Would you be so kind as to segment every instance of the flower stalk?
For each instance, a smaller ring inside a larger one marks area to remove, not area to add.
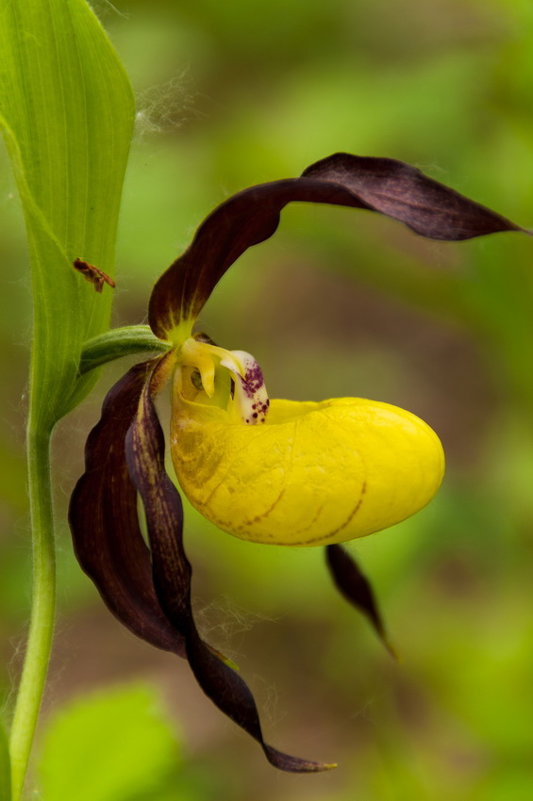
[[[20,801],[44,690],[53,640],[56,594],[56,580],[54,528],[50,467],[50,431],[43,431],[34,425],[31,413],[27,432],[28,482],[33,550],[33,583],[31,617],[22,673],[16,699],[10,739],[10,750],[12,773],[12,801]]]
[[[84,346],[82,351],[79,370],[81,376],[96,368],[121,357],[150,351],[163,353],[170,349],[171,345],[154,336],[149,326],[145,325],[133,325],[112,329],[87,341]]]

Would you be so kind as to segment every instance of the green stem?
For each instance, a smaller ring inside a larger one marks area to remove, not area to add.
[[[12,801],[20,801],[46,679],[52,643],[55,609],[55,554],[50,470],[50,432],[39,430],[31,422],[31,413],[27,436],[28,476],[31,522],[33,537],[33,589],[31,619],[27,645],[11,730],[10,746],[12,770]]]

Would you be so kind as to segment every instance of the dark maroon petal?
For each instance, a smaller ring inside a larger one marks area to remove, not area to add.
[[[155,646],[185,657],[184,640],[170,623],[161,609],[153,584],[150,554],[140,531],[137,512],[137,492],[130,479],[125,458],[125,437],[134,416],[143,387],[157,359],[134,366],[110,391],[104,401],[101,419],[91,432],[86,445],[86,471],[77,483],[70,502],[69,519],[76,555],[81,567],[94,582],[108,607],[119,620],[135,634]]]
[[[246,249],[272,236],[278,226],[280,212],[289,202],[300,201],[348,206],[379,212],[404,223],[417,233],[429,238],[447,240],[461,240],[501,231],[523,231],[517,225],[432,179],[409,165],[393,159],[362,157],[339,153],[311,165],[300,178],[282,180],[251,187],[231,197],[217,208],[201,225],[187,251],[173,263],[156,284],[150,300],[149,321],[155,334],[164,339],[180,321],[195,319],[223,274]]]
[[[269,761],[276,767],[286,771],[301,772],[317,772],[334,766],[296,758],[278,751],[264,742],[257,709],[251,692],[241,677],[208,645],[201,639],[196,627],[191,606],[191,567],[184,550],[182,535],[182,503],[178,492],[164,470],[164,437],[152,400],[150,386],[146,385],[142,393],[136,418],[131,427],[126,440],[127,459],[131,476],[143,500],[152,555],[154,582],[160,603],[171,623],[185,637],[187,658],[201,688],[217,707],[260,743]]]
[[[389,641],[387,635],[372,587],[357,565],[355,561],[348,552],[339,545],[328,545],[326,549],[326,560],[336,587],[340,592],[352,605],[366,616],[381,640],[391,655],[396,658],[396,653]]]

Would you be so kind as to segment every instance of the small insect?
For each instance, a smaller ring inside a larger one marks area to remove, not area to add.
[[[92,283],[97,292],[101,293],[105,282],[114,289],[116,286],[114,280],[97,267],[80,258],[76,258],[73,263],[74,268],[80,272],[86,279]]]

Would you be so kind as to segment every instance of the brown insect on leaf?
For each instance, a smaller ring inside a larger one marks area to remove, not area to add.
[[[97,292],[101,293],[105,282],[106,284],[113,288],[117,287],[115,281],[103,271],[97,267],[80,258],[76,258],[73,263],[74,268],[80,272],[88,281],[92,283]]]

